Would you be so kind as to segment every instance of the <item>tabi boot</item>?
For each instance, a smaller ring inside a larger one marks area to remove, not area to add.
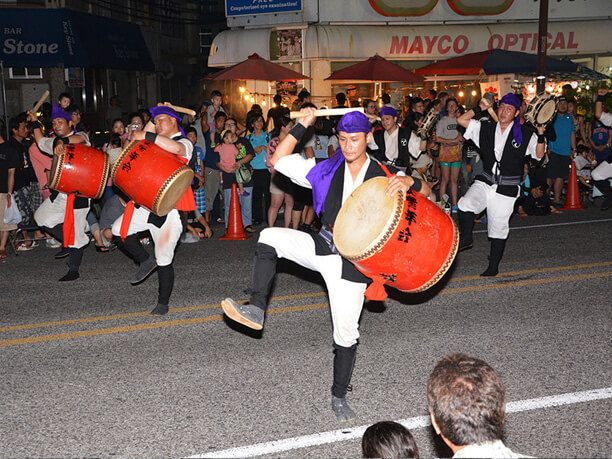
[[[157,269],[157,265],[156,262],[143,247],[139,239],[137,234],[127,236],[123,242],[119,236],[114,236],[113,240],[118,247],[126,252],[139,264],[139,268],[130,283],[133,285],[137,285],[147,279],[151,273]]]
[[[475,214],[472,212],[464,212],[459,209],[458,216],[460,237],[458,249],[459,252],[465,250],[472,248],[473,244],[473,238],[472,233],[473,231]]]
[[[489,260],[489,265],[487,269],[479,276],[484,277],[493,277],[497,275],[500,261],[501,261],[506,243],[506,239],[499,239],[491,238],[491,244]]]
[[[174,273],[173,265],[158,266],[158,280],[159,284],[158,295],[158,305],[151,311],[150,315],[164,315],[168,313],[169,309],[169,300],[173,289],[174,279]]]
[[[343,422],[354,420],[356,416],[355,412],[351,409],[346,400],[346,393],[351,390],[350,381],[355,363],[357,343],[350,347],[345,347],[334,344],[335,351],[334,354],[334,365],[333,370],[334,378],[332,388],[332,409],[336,416],[338,421]]]
[[[612,190],[610,186],[609,179],[594,181],[593,184],[604,196],[604,201],[601,206],[600,211],[606,211],[612,207]]]
[[[68,273],[58,280],[61,282],[71,282],[76,280],[80,277],[79,272],[79,268],[82,260],[83,254],[83,248],[67,248],[68,256],[69,258],[68,263],[69,269]]]
[[[250,328],[260,331],[263,327],[267,305],[268,297],[276,272],[277,254],[274,248],[266,244],[258,243],[256,249],[252,275],[251,301],[247,304],[239,304],[231,298],[226,298],[221,304],[225,314],[231,319]]]

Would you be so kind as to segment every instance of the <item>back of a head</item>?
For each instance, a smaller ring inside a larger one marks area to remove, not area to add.
[[[344,105],[346,102],[346,94],[342,92],[335,94],[336,102],[337,100],[338,105]]]
[[[502,438],[505,410],[505,388],[498,372],[483,361],[463,354],[454,354],[439,361],[430,376],[427,385],[427,395],[429,408],[443,436],[455,445],[460,446],[499,440]]]
[[[385,93],[381,97],[381,101],[382,99],[383,104],[390,104],[391,102],[391,100],[390,95]]]
[[[418,458],[419,454],[417,446],[409,430],[402,425],[392,421],[382,421],[371,426],[366,430],[362,439],[362,453],[364,458]]]
[[[273,96],[273,99],[274,103],[278,106],[280,106],[282,102],[282,98],[281,95],[277,94]]]
[[[311,94],[306,89],[302,89],[298,94],[298,96],[297,96],[300,102],[302,102],[306,99],[310,97]]]

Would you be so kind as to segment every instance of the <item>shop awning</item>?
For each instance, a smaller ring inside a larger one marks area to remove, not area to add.
[[[537,55],[522,52],[494,49],[486,51],[462,55],[458,57],[448,59],[416,69],[415,73],[422,75],[477,75],[482,73],[489,75],[516,73],[528,73],[536,71]],[[546,72],[573,72],[577,70],[578,65],[570,61],[563,61],[548,57],[546,61]]]
[[[293,81],[307,79],[311,78],[262,58],[256,52],[247,58],[246,60],[226,69],[221,70],[207,77],[206,79],[217,80],[250,80],[273,81]]]
[[[0,59],[6,67],[74,67],[154,71],[154,65],[138,25],[64,9],[21,9],[3,8],[0,17]]]
[[[571,72],[547,72],[547,79],[557,81],[566,81],[587,80],[598,81],[610,79],[612,78],[611,76],[596,71],[583,66],[578,65],[577,71]],[[536,76],[535,73],[524,74],[524,75],[531,76]]]

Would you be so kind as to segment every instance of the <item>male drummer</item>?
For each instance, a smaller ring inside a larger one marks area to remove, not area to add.
[[[276,271],[277,258],[285,258],[321,274],[327,286],[333,325],[333,338],[335,351],[332,393],[332,408],[341,423],[355,418],[355,414],[345,400],[356,356],[359,320],[369,279],[357,270],[353,264],[339,255],[333,243],[332,229],[342,204],[357,187],[370,178],[386,175],[382,166],[368,157],[366,147],[372,136],[368,119],[363,113],[349,112],[341,118],[337,126],[340,147],[331,158],[317,164],[313,158],[307,159],[299,155],[291,154],[309,126],[314,125],[314,108],[302,108],[303,116],[278,146],[270,161],[276,169],[298,185],[313,189],[314,210],[320,215],[322,226],[320,233],[309,234],[301,231],[282,228],[266,228],[261,233],[255,254],[252,283],[252,292],[249,304],[241,305],[229,297],[222,302],[223,310],[231,319],[255,330],[262,330],[268,297]],[[427,196],[431,192],[428,186],[417,178],[396,175],[390,178],[385,192],[391,196],[398,192],[405,193],[409,188]]]
[[[612,176],[612,154],[606,158],[592,171],[591,175],[594,181],[594,184],[604,196],[604,201],[601,207],[602,211],[608,210],[612,205],[612,190],[610,186],[610,179]],[[601,123],[608,127],[612,127],[612,114],[603,112],[603,106],[605,97],[608,92],[608,89],[599,89],[595,107],[595,117],[601,121]]]
[[[151,315],[163,315],[168,313],[170,296],[174,285],[174,271],[172,263],[175,249],[183,230],[183,226],[177,208],[173,209],[165,216],[161,217],[130,201],[123,215],[112,224],[112,233],[118,246],[123,247],[140,266],[130,284],[136,285],[144,281],[157,268],[159,286],[157,306],[151,311]],[[142,131],[133,131],[133,140],[146,140],[179,157],[186,163],[191,159],[193,152],[193,145],[183,134],[180,125],[181,118],[172,107],[165,105],[150,108],[151,119]],[[151,257],[141,244],[137,233],[149,230],[155,245],[155,260]],[[195,201],[190,188],[187,193],[191,198],[186,207],[179,205],[180,210],[195,210]]]
[[[34,214],[34,219],[38,225],[57,240],[62,241],[65,249],[67,249],[69,272],[61,278],[58,282],[69,282],[77,280],[85,246],[89,243],[89,237],[85,234],[86,224],[86,218],[89,211],[90,203],[89,198],[76,196],[53,190],[48,198],[41,205]],[[73,133],[74,129],[71,115],[54,104],[51,119],[55,138],[44,137],[41,125],[33,111],[28,111],[28,120],[31,124],[33,135],[40,151],[49,156],[59,152],[54,148],[61,143],[66,144],[81,144],[90,145],[87,135],[83,132]],[[62,258],[66,256],[66,250],[56,254],[56,258]],[[67,221],[73,221],[72,225],[63,225]]]
[[[456,121],[467,130],[464,135],[465,140],[472,140],[479,149],[484,169],[483,174],[476,177],[474,182],[467,192],[458,202],[460,235],[459,251],[471,248],[473,243],[472,233],[475,215],[487,209],[488,236],[491,240],[489,267],[480,275],[484,277],[496,276],[509,232],[509,221],[519,194],[525,156],[530,156],[539,160],[544,157],[545,149],[544,127],[539,127],[537,135],[519,122],[519,115],[521,103],[517,96],[509,92],[500,101],[498,113],[499,123],[484,119],[477,121],[472,118],[491,107],[490,99],[483,98],[477,108],[469,110]]]

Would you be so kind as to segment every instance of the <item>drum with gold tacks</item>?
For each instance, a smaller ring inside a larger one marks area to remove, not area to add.
[[[456,255],[459,235],[452,218],[447,215],[434,203],[419,193],[409,191],[405,197],[399,193],[394,196],[386,196],[384,191],[388,184],[387,177],[378,177],[366,181],[353,192],[343,205],[336,219],[333,233],[335,245],[341,255],[350,261],[364,274],[373,279],[374,283],[385,284],[406,292],[420,292],[429,288],[441,279],[450,267]]]

